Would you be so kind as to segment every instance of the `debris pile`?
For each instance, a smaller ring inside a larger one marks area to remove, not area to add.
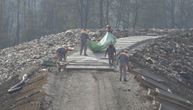
[[[39,64],[43,61],[42,60],[50,59],[55,57],[55,50],[63,45],[74,47],[75,46],[78,44],[78,31],[80,30],[74,30],[70,35],[69,32],[64,32],[54,35],[54,34],[41,37],[40,39],[36,39],[32,41],[24,43],[14,47],[7,48],[0,50],[0,84],[5,81],[12,78],[14,76],[19,74],[27,68],[35,64]]]
[[[40,63],[44,59],[49,59],[54,57],[55,55],[55,50],[63,45],[74,47],[78,44],[78,40],[80,33],[80,29],[74,29],[54,35],[56,34],[44,36],[39,39],[36,39],[32,41],[24,43],[21,44],[13,47],[7,48],[0,50],[0,66],[1,64],[0,71],[0,84],[4,81],[11,78],[12,76],[17,74],[34,64]],[[143,29],[144,30],[136,30],[135,35],[142,34],[155,33],[159,35],[168,33],[169,32],[173,33],[178,31],[180,30],[167,30],[151,29],[147,30]],[[94,40],[99,41],[104,35],[106,31],[104,30],[106,29],[98,29],[94,30],[89,30],[89,35],[93,41]],[[114,30],[113,34],[118,38],[123,37],[129,37],[127,36],[132,35],[135,33],[128,31],[130,30]]]
[[[131,62],[137,67],[144,68],[151,71],[155,74],[163,76],[164,78],[168,80],[167,84],[172,90],[176,91],[176,93],[180,94],[185,97],[190,98],[188,99],[193,100],[193,96],[189,96],[193,93],[193,64],[193,35],[191,31],[183,33],[179,35],[175,35],[169,36],[162,38],[157,39],[153,42],[145,47],[144,49],[140,50],[139,50],[131,56]]]

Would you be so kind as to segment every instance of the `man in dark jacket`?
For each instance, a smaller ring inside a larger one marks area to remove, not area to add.
[[[123,50],[125,51],[121,52],[118,58],[120,73],[120,80],[121,82],[123,78],[125,82],[126,80],[127,82],[126,75],[129,65],[129,61],[128,52],[127,50]]]
[[[105,58],[107,53],[108,53],[109,64],[111,67],[114,63],[114,61],[116,54],[116,50],[113,44],[110,44],[105,53]]]
[[[87,41],[90,40],[89,36],[86,31],[86,29],[84,29],[81,31],[80,40],[80,54],[81,56],[83,51],[84,51],[84,55],[87,56],[88,56],[87,53]]]
[[[59,62],[60,61],[66,61],[66,56],[68,49],[69,48],[65,48],[61,47],[62,48],[58,48],[56,51],[57,57]]]
[[[64,65],[60,63],[63,62],[61,61],[66,62],[67,52],[70,51],[74,50],[73,49],[68,47],[62,46],[64,47],[59,48],[56,50],[57,58],[57,63],[58,71],[61,71],[62,68],[66,66],[66,63]]]
[[[63,44],[63,46],[57,49],[56,52],[58,61],[66,61],[67,53],[69,51],[71,51],[75,49],[68,47],[70,46],[64,46]]]
[[[106,31],[112,33],[113,33],[113,31],[110,25],[107,25],[106,27]]]

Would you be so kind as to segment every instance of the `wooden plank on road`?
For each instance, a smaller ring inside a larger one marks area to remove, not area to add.
[[[99,66],[85,65],[67,65],[66,68],[68,70],[73,70],[71,69],[76,70],[80,70],[78,69],[85,70],[114,70],[114,68],[109,66]]]
[[[148,78],[150,78],[156,81],[161,82],[165,82],[165,79],[162,77],[152,73],[152,72],[149,71],[144,69],[134,69],[133,72],[144,76]]]
[[[174,94],[169,93],[160,89],[156,89],[157,96],[156,97],[162,100],[164,100],[175,104],[186,108],[192,110],[193,106],[191,102],[188,100],[182,97],[178,96]]]
[[[161,89],[170,93],[172,93],[172,92],[168,86],[164,85],[163,84],[151,79],[147,77],[141,76],[141,78],[144,83],[142,83],[148,86],[153,89],[157,88]]]

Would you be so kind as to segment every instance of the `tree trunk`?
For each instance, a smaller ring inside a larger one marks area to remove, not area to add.
[[[17,24],[16,37],[16,44],[19,44],[20,42],[20,0],[17,0]]]
[[[2,27],[3,23],[2,20],[3,22],[3,1],[0,0],[0,14],[1,12],[0,17],[0,33],[3,29],[2,30],[3,25]]]
[[[106,24],[109,24],[109,4],[110,6],[109,2],[110,4],[109,0],[107,0],[106,9]]]
[[[83,0],[80,0],[79,7],[80,19],[80,27],[83,28],[84,27],[83,24],[83,15],[84,17],[83,13],[84,15],[83,10]]]
[[[138,19],[138,15],[139,7],[138,0],[135,0],[135,11],[133,25],[133,31],[137,30],[136,29],[136,27]]]
[[[79,7],[80,17],[80,24],[81,28],[87,28],[88,22],[89,8],[89,4],[90,6],[89,1],[90,0],[80,0],[80,4],[79,2],[80,6],[79,4],[80,9]]]
[[[88,21],[89,11],[89,7],[90,3],[89,5],[89,0],[86,0],[86,2],[85,6],[86,4],[85,9],[85,28],[89,27],[88,26]]]
[[[180,0],[180,28],[184,28],[184,0]]]
[[[104,27],[103,26],[103,22],[104,18],[103,13],[103,6],[104,0],[100,0],[99,5],[99,9],[100,15],[99,13],[100,17],[100,21],[99,19],[100,24],[100,28]]]
[[[174,28],[175,26],[175,9],[176,5],[175,4],[175,0],[171,0],[171,9],[170,14],[171,12],[171,19],[170,17],[171,21],[171,27]]]

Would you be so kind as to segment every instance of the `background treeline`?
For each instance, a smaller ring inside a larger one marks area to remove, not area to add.
[[[0,0],[0,48],[2,48],[18,44],[24,41],[28,41],[38,37],[38,36],[65,31],[66,29],[75,28],[87,27],[88,28],[102,28],[107,24],[111,24],[114,28],[121,29],[127,29],[150,28],[191,28],[193,25],[193,0]]]

